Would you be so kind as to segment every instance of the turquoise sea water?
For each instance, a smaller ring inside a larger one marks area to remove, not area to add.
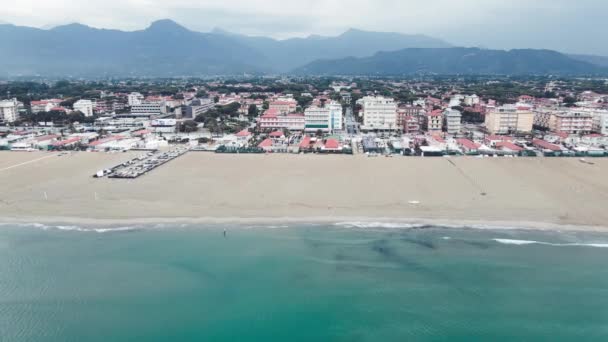
[[[392,229],[347,225],[306,225],[287,227],[192,226],[188,227],[151,226],[117,231],[82,231],[30,226],[0,226],[0,341],[526,341],[608,341],[608,247],[608,235],[595,234],[482,230],[429,227],[414,229]]]

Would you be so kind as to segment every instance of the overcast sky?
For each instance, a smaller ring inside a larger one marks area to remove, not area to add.
[[[229,31],[253,35],[264,35],[282,38],[314,34],[335,35],[349,28],[431,35],[461,46],[478,46],[490,48],[547,48],[565,52],[608,55],[608,0],[263,0],[4,0],[0,0],[0,20],[19,25],[45,27],[76,22],[99,28],[115,28],[125,30],[135,30],[145,28],[153,20],[170,18],[193,30],[208,31],[217,26]]]

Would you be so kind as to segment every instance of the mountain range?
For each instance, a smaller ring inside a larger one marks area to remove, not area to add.
[[[453,73],[542,73],[546,71],[562,74],[590,74],[604,71],[588,56],[568,56],[550,51],[520,50],[506,51],[457,48],[442,40],[423,35],[409,35],[397,33],[373,32],[351,29],[335,37],[313,36],[280,40],[264,37],[254,37],[236,34],[218,29],[205,33],[190,30],[170,20],[158,20],[143,30],[129,32],[94,28],[79,24],[65,25],[46,30],[0,23],[0,44],[2,48],[0,62],[0,76],[32,76],[36,75],[62,77],[146,76],[157,77],[220,75],[251,73],[256,74],[299,73],[324,74],[407,74],[415,72]],[[460,58],[461,64],[455,62],[452,58]],[[463,52],[474,57],[462,56]],[[544,64],[535,67],[531,64]]]
[[[342,59],[316,61],[296,70],[296,74],[329,75],[376,75],[381,76],[427,74],[448,74],[523,75],[566,75],[607,74],[608,69],[583,61],[574,59],[560,53],[548,50],[521,49],[508,51],[473,48],[410,48],[391,52],[379,52],[373,56],[360,58],[350,57]]]

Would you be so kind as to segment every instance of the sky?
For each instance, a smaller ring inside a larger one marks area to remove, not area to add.
[[[198,31],[209,31],[217,27],[233,32],[251,35],[263,35],[277,38],[302,37],[312,34],[323,35],[336,35],[350,28],[366,30],[398,32],[410,34],[424,34],[443,39],[454,45],[504,49],[519,48],[546,48],[568,53],[598,54],[608,56],[608,19],[608,0],[262,0],[17,0],[0,0],[0,21],[19,25],[45,28],[76,22],[99,28],[111,28],[125,30],[138,30],[147,27],[152,21],[160,19],[172,19],[190,29]]]

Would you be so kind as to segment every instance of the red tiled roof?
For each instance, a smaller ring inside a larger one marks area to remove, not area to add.
[[[55,139],[61,137],[58,135],[43,135],[45,136],[40,136],[35,138],[35,140],[39,142],[49,140]]]
[[[93,142],[88,145],[91,147],[97,146],[99,145],[113,141],[120,140],[124,138],[120,136],[112,136],[107,138],[98,140]]]
[[[553,151],[561,151],[561,147],[557,146],[559,145],[552,144],[544,140],[538,139],[533,139],[533,144],[538,147],[544,149],[550,150]]]
[[[442,110],[438,110],[440,109],[436,110],[435,110],[428,114],[428,116],[436,117],[437,116],[441,116],[442,114]]]
[[[143,130],[139,130],[132,133],[132,135],[136,136],[149,134],[153,132],[152,131],[144,129]]]
[[[326,150],[327,149],[339,149],[340,145],[338,141],[335,139],[327,139],[324,146]]]
[[[263,114],[262,118],[273,118],[279,115],[280,112],[277,109],[273,108],[272,109],[265,110],[267,111]]]
[[[247,137],[251,135],[252,133],[247,130],[249,129],[243,129],[243,130],[237,133],[236,136],[239,137]]]
[[[299,146],[301,148],[307,148],[309,147],[311,142],[311,139],[307,134],[302,140]]]
[[[504,142],[500,142],[496,143],[496,148],[503,148],[518,152],[524,150],[523,148],[512,143],[508,141],[502,141]]]
[[[438,142],[441,143],[445,143],[445,140],[439,135],[433,135],[433,139]]]
[[[273,144],[271,139],[268,138],[266,139],[259,144],[258,147],[262,148],[267,147],[271,147],[272,145]]]
[[[456,140],[458,144],[469,150],[473,150],[477,149],[481,147],[482,146],[468,139],[462,138]]]
[[[273,137],[280,137],[284,136],[284,133],[282,131],[278,130],[273,132],[268,136]]]
[[[294,101],[273,101],[275,102],[271,102],[270,105],[296,105],[296,102]]]

